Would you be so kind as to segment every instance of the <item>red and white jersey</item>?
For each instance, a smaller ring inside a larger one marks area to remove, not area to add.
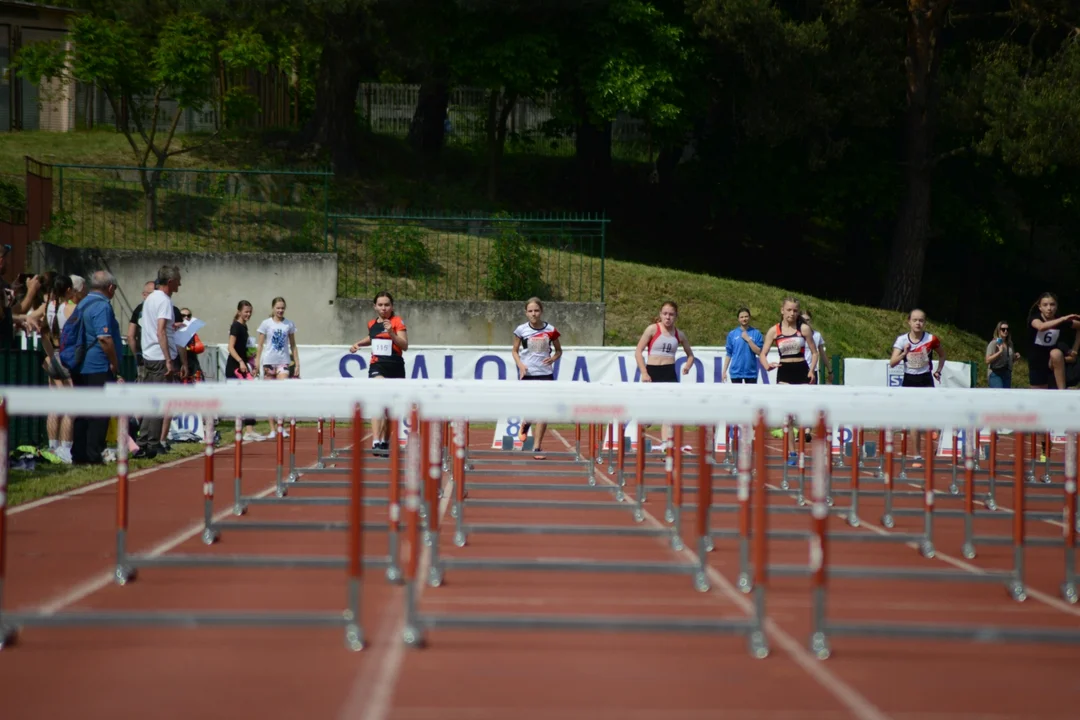
[[[560,332],[549,323],[545,322],[541,328],[534,328],[528,322],[517,327],[513,333],[521,340],[520,358],[525,365],[529,376],[543,376],[554,375],[554,365],[545,365],[543,361],[552,355],[554,341],[560,337]]]
[[[941,347],[939,338],[930,333],[924,332],[923,337],[917,341],[913,340],[908,333],[898,337],[893,347],[900,350],[908,349],[907,355],[905,359],[905,374],[925,374],[930,373],[933,360],[933,351]]]
[[[647,348],[647,352],[650,358],[659,357],[666,357],[675,358],[680,344],[680,337],[679,332],[676,328],[672,328],[673,334],[666,334],[661,323],[656,322],[656,330],[649,342]]]

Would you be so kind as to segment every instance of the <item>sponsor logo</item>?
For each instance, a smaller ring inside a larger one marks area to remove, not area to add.
[[[978,425],[995,425],[1001,427],[1022,427],[1037,426],[1039,422],[1039,417],[1037,413],[998,413],[996,414],[986,414],[980,417]]]
[[[571,410],[571,416],[576,418],[583,417],[611,418],[616,417],[622,417],[625,413],[625,407],[613,405],[609,406],[599,405],[584,405],[580,406],[573,406]]]
[[[214,398],[199,398],[197,399],[172,399],[166,400],[163,404],[163,413],[170,415],[191,415],[203,413],[211,413],[220,409],[221,405],[220,399]]]

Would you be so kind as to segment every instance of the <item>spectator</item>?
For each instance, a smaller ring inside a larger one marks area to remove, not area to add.
[[[993,388],[1006,389],[1011,388],[1011,382],[1013,365],[1021,357],[1014,349],[1009,324],[1005,321],[1001,321],[996,325],[993,337],[986,349],[986,360],[988,367],[988,387]]]
[[[44,318],[45,322],[42,328],[42,344],[46,353],[45,368],[50,387],[70,387],[73,383],[71,374],[64,366],[58,354],[61,335],[67,319],[62,310],[74,293],[70,277],[66,275],[57,275],[54,281],[45,307]],[[73,417],[68,415],[61,416],[53,414],[47,417],[46,426],[49,448],[62,462],[71,464],[72,460]]]
[[[136,359],[138,383],[143,381],[143,360],[141,344],[140,320],[145,300],[156,288],[156,283],[152,280],[146,282],[143,287],[142,294],[143,301],[135,307],[130,318],[126,336],[129,349]]]
[[[740,307],[737,312],[738,327],[729,332],[725,345],[725,357],[722,376],[722,380],[738,384],[757,384],[760,367],[758,358],[763,342],[763,337],[760,331],[751,325],[751,313],[747,307]]]
[[[70,370],[74,386],[79,387],[101,387],[110,382],[123,381],[119,376],[119,350],[122,341],[119,326],[111,305],[117,286],[116,278],[107,271],[97,271],[92,275],[87,294],[68,318],[67,324],[75,324],[75,341],[61,351],[61,362]],[[73,463],[99,464],[104,461],[109,423],[108,417],[79,417],[74,420],[71,455]],[[76,351],[81,347],[86,351],[80,364],[77,358]]]
[[[205,351],[205,347],[196,332],[185,347],[187,353],[189,372],[185,382],[190,383],[202,382],[204,378],[198,356]],[[185,307],[180,309],[180,323],[187,323],[191,321],[193,315],[190,309]]]
[[[141,346],[144,363],[144,383],[172,383],[186,378],[188,373],[186,354],[180,356],[175,341],[175,316],[172,295],[178,291],[181,285],[181,273],[176,266],[164,266],[158,271],[157,288],[145,299],[139,323],[141,334]],[[139,451],[132,457],[153,457],[166,451],[162,439],[167,429],[164,424],[165,417],[147,417],[142,418],[138,439]]]

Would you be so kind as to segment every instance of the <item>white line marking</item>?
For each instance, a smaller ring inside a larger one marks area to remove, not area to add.
[[[403,593],[395,593],[389,600],[390,608],[384,614],[378,627],[381,632],[373,640],[375,657],[366,658],[363,666],[354,679],[348,695],[338,714],[340,719],[357,718],[364,720],[385,720],[389,715],[394,694],[404,660],[406,649],[402,638],[405,622]],[[422,551],[416,577],[416,600],[418,604],[427,584],[426,580],[430,561],[430,550],[425,547]],[[444,485],[439,505],[440,534],[443,526],[443,520],[454,492],[454,479]],[[375,674],[368,670],[373,667],[379,668]],[[388,633],[384,628],[392,628]]]
[[[794,662],[846,707],[858,720],[890,720],[888,716],[857,691],[838,677],[798,642],[770,619],[764,620],[764,629],[774,642],[791,657]],[[748,614],[753,613],[753,603],[740,592],[720,573],[711,565],[707,567],[708,576],[730,601]],[[667,528],[643,507],[644,520],[655,528]],[[688,547],[679,552],[689,560],[696,563],[696,555]],[[568,449],[569,444],[558,431],[551,431]],[[604,472],[598,470],[598,475],[610,485],[615,485]]]
[[[27,511],[84,494],[113,485],[119,480],[114,476],[108,479],[15,506],[6,510],[9,516]],[[129,475],[129,483],[159,470],[167,469],[204,458],[203,452],[199,452],[187,457],[181,458],[143,469]],[[235,450],[235,443],[228,443],[228,446],[215,449],[215,455],[221,455]],[[244,445],[253,444],[248,441],[243,441]]]
[[[78,602],[106,587],[113,582],[115,569],[111,569],[84,581],[38,606],[29,608],[46,615],[51,615],[68,606]],[[170,551],[191,539],[200,535],[206,525],[200,521],[173,535],[144,553],[132,551],[132,554],[144,554],[150,557],[157,557]],[[202,459],[203,455],[197,454],[192,456],[141,471],[145,474],[193,459]],[[217,513],[212,517],[215,523],[227,518],[233,511],[232,507]],[[276,483],[259,492],[254,498],[263,498],[276,490]],[[26,612],[27,607],[14,612]]]

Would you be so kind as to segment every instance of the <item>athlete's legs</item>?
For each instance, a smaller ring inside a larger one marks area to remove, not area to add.
[[[1056,387],[1061,390],[1066,389],[1066,374],[1064,364],[1064,355],[1059,348],[1053,348],[1050,353],[1049,367],[1053,372],[1056,383]]]
[[[371,419],[372,438],[374,442],[383,442],[387,441],[386,435],[388,431],[389,424],[385,416],[373,417]],[[368,377],[373,380],[377,379],[381,380],[386,378],[380,375],[376,375]]]

